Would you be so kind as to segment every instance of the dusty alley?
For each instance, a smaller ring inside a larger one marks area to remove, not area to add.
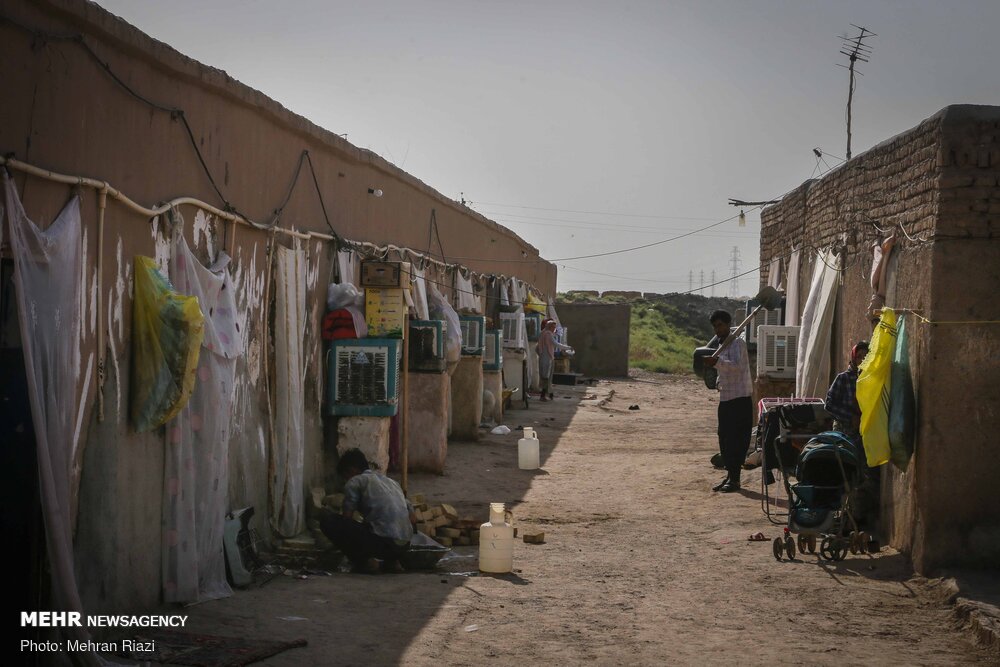
[[[378,576],[345,574],[299,580],[281,576],[259,589],[236,593],[232,598],[191,608],[189,625],[198,632],[280,639],[306,638],[309,646],[286,651],[259,664],[280,666],[305,665],[658,664],[992,664],[998,658],[972,643],[896,552],[884,548],[877,556],[852,556],[832,566],[812,556],[776,563],[769,542],[749,542],[746,537],[760,530],[771,538],[781,531],[766,520],[760,508],[759,470],[746,475],[743,494],[714,494],[709,489],[721,474],[709,468],[708,459],[717,448],[714,434],[716,397],[693,380],[645,373],[629,380],[603,381],[595,387],[562,388],[554,402],[508,413],[508,426],[535,426],[542,442],[542,471],[517,470],[516,436],[488,436],[478,444],[452,443],[445,476],[411,476],[411,492],[425,492],[429,502],[450,502],[462,513],[486,519],[488,501],[507,501],[519,529],[542,528],[547,536],[545,545],[515,544],[515,574],[503,577],[474,576],[476,548],[460,547],[438,572]]]

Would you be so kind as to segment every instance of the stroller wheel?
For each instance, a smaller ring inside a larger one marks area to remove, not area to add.
[[[849,547],[849,543],[847,539],[840,537],[832,539],[831,550],[832,560],[841,561],[846,557]]]
[[[855,531],[851,531],[849,535],[849,549],[852,554],[857,554],[860,549],[859,545],[860,541],[859,538],[859,534]]]
[[[807,552],[808,544],[808,536],[801,534],[797,538],[797,545],[799,553],[804,554]]]
[[[777,561],[781,561],[784,550],[784,545],[782,540],[779,536],[773,539],[773,554]]]
[[[828,561],[833,560],[832,551],[831,553],[832,539],[828,536],[824,536],[820,544],[820,553],[821,557]]]
[[[808,553],[812,554],[816,553],[817,546],[816,539],[816,535],[809,535],[807,541]]]
[[[794,539],[789,535],[784,538],[784,547],[789,560],[794,560],[796,553],[796,547]]]

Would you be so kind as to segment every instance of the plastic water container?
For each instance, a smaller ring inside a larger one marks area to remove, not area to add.
[[[525,470],[533,470],[539,468],[540,464],[539,441],[535,438],[522,438],[518,440],[518,468]]]
[[[479,565],[480,571],[490,573],[510,573],[513,568],[513,528],[507,520],[508,513],[503,503],[490,503],[490,520],[480,526]]]
[[[538,439],[536,433],[532,427],[523,427],[523,438],[531,438]]]

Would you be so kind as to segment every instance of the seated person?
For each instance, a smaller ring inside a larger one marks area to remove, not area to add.
[[[407,549],[412,536],[415,519],[413,508],[396,482],[381,473],[371,470],[364,454],[357,448],[344,452],[337,465],[337,473],[346,480],[342,515],[328,514],[320,518],[321,529],[326,536],[351,562],[355,571],[378,572],[380,560],[386,569],[399,572],[403,571],[399,558]],[[351,517],[356,510],[364,517],[360,524]]]

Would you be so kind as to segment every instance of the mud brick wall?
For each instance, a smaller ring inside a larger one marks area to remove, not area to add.
[[[976,323],[999,319],[995,306],[1000,278],[1000,108],[966,105],[949,106],[917,126],[870,149],[818,180],[808,181],[762,212],[761,281],[766,285],[771,258],[787,255],[793,247],[804,248],[799,276],[800,310],[807,297],[817,249],[831,247],[840,255],[842,269],[830,362],[834,373],[844,366],[851,344],[871,336],[872,326],[866,315],[870,295],[871,244],[893,232],[898,240],[890,262],[886,301],[889,307],[916,309],[929,320],[956,324],[928,325],[908,315],[911,366],[917,399],[917,450],[905,473],[887,465],[882,469],[882,532],[892,545],[908,553],[921,572],[952,565],[979,566],[1000,560],[1000,518],[997,514],[994,487],[1000,473],[1000,447],[995,436],[1000,428],[1000,384],[991,372],[1000,353],[1000,327]]]

